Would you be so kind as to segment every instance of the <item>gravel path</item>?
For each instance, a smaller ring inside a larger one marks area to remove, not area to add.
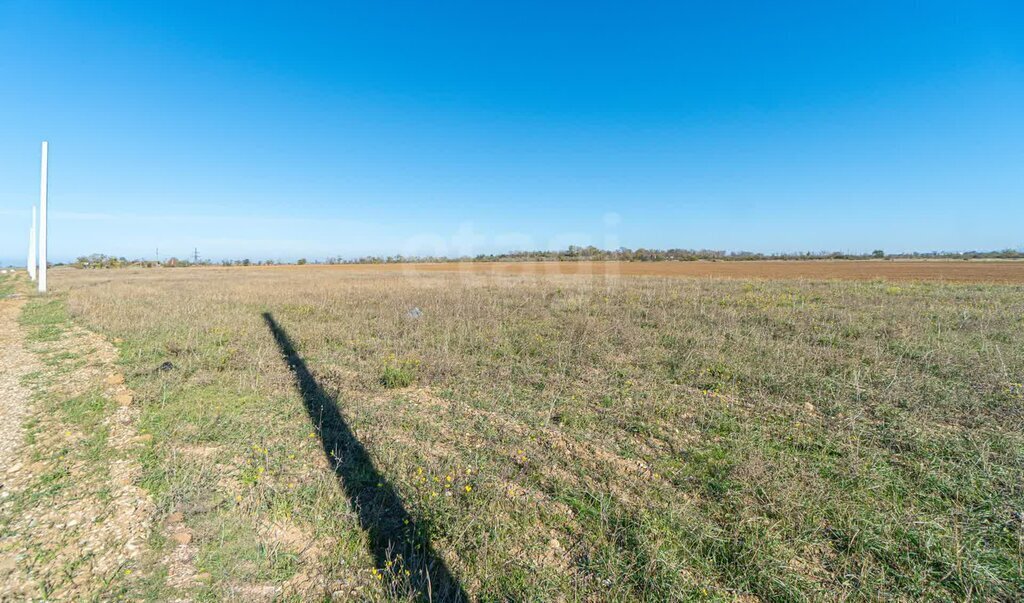
[[[17,319],[25,299],[16,298],[0,299],[0,475],[16,461],[16,451],[22,440],[22,425],[28,411],[31,394],[29,390],[21,384],[22,377],[37,368],[38,360],[23,347],[24,336]]]

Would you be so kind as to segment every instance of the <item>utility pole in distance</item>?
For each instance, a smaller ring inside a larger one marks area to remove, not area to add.
[[[47,288],[47,190],[48,168],[48,141],[42,141],[40,205],[39,253],[39,264],[37,268],[38,276],[38,293],[45,293]]]
[[[198,265],[199,261],[199,257],[198,250],[197,248],[194,248],[194,264]]]

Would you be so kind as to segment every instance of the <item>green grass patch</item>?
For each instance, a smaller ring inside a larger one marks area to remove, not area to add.
[[[70,320],[64,300],[59,297],[51,296],[33,298],[25,305],[19,318],[21,324],[29,328],[29,340],[35,342],[50,342],[58,340],[65,331]]]

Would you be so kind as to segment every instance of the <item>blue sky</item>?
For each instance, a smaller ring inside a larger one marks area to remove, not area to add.
[[[58,260],[95,252],[133,257],[186,256],[197,246],[204,258],[293,258],[403,253],[459,254],[580,244],[785,251],[955,250],[1024,247],[1024,11],[1018,3],[872,2],[814,3],[474,2],[261,3],[0,1],[0,261],[23,261],[31,204],[38,199],[39,142],[50,140],[51,257]]]

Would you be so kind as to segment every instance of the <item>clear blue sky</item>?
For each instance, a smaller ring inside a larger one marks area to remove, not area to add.
[[[962,250],[1024,247],[1024,10],[1019,2],[665,3],[621,2],[371,2],[357,3],[65,2],[0,0],[0,261],[24,261],[30,206],[38,197],[39,141],[50,140],[51,257],[59,260],[94,252],[135,257],[187,255],[197,246],[204,257],[298,258],[387,253],[471,253],[580,244],[774,251]]]

